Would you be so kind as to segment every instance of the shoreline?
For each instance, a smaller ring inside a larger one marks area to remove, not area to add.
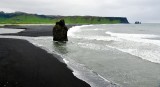
[[[90,87],[87,83],[79,79],[75,76],[73,75],[72,71],[68,68],[66,64],[61,62],[57,59],[57,56],[55,56],[52,54],[47,53],[46,51],[40,48],[35,46],[27,41],[18,39],[14,39],[0,38],[0,59],[1,57],[0,66],[0,80],[3,84],[4,85],[18,85],[14,87],[18,87],[20,86],[25,87],[44,87],[42,86],[49,87]]]
[[[10,36],[11,34],[11,38],[13,36],[23,36],[32,37],[47,36],[45,35],[50,36],[52,36],[52,29],[53,25],[52,26],[50,25],[51,26],[45,25],[35,25],[33,26],[27,26],[27,29],[25,26],[26,30],[25,28],[24,31],[17,33],[16,33],[0,34],[1,35],[5,36],[5,35],[9,36],[8,35]],[[95,74],[92,73],[95,73],[93,72],[87,71],[87,74],[91,74],[92,75],[84,75],[85,78],[87,77],[89,79],[86,79],[82,78],[76,75],[74,76],[77,78],[83,81],[91,86],[96,87],[95,85],[97,84],[101,86],[97,86],[99,87],[103,86],[99,84],[102,83],[106,85],[107,87],[110,86],[117,87],[117,85],[111,82],[106,81],[108,82],[104,83],[103,82],[105,81],[101,81],[105,79],[103,78],[97,74],[96,73],[95,75],[96,77],[98,76],[98,79],[100,77],[101,80],[100,81],[96,81],[97,78],[91,78],[90,77],[90,76]],[[79,25],[67,25],[68,28],[71,28],[75,26],[81,26]],[[70,66],[66,68],[73,70],[71,69],[75,66],[71,67]],[[35,46],[44,50],[46,51],[48,51],[40,47],[35,45]],[[23,26],[19,26],[15,28],[21,29],[23,28],[18,28]],[[59,58],[60,60],[58,61],[62,62],[61,60],[64,58]],[[44,33],[50,33],[51,35],[48,35]],[[56,56],[56,58],[60,56],[58,56],[53,54],[52,55]],[[11,26],[9,27],[13,29],[13,26]],[[74,74],[74,71],[71,73]],[[32,44],[34,43],[29,42]],[[63,62],[65,63],[64,59]],[[67,62],[66,65],[68,66]],[[84,87],[83,85],[82,87]],[[32,34],[29,34],[30,33]],[[89,72],[91,73],[88,73]],[[92,83],[93,82],[95,83]]]
[[[10,33],[0,34],[1,35],[5,35],[20,36],[27,36],[32,37],[47,36],[54,36],[52,34],[52,30],[54,25],[19,25],[21,26],[13,25],[7,25],[0,28],[6,28],[19,29],[23,29],[25,30],[17,33]],[[69,24],[65,26],[69,27],[67,28],[69,29],[74,26],[78,26],[80,25],[72,24],[71,25]]]
[[[75,76],[74,75],[72,70],[68,68],[66,64],[59,60],[63,59],[59,56],[52,54],[51,54],[44,50],[39,47],[34,46],[33,44],[25,40],[19,39],[4,38],[0,38],[0,82],[3,82],[0,85],[4,85],[2,86],[9,85],[15,87],[20,87],[18,86],[27,87],[76,87],[90,87],[90,85],[84,81],[81,80]],[[53,25],[34,25],[32,26],[30,25],[25,26],[25,28],[25,30],[18,33],[16,33],[0,34],[1,35],[6,36],[4,35],[23,36],[35,37],[42,36],[52,36],[52,29]],[[24,26],[10,26],[7,28],[20,29],[24,29],[19,27],[24,27]],[[74,25],[69,25],[69,29],[70,28]]]

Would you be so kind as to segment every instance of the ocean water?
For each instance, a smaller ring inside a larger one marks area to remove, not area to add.
[[[65,62],[68,66],[68,67],[72,69],[75,76],[82,79],[87,82],[93,87],[150,87],[160,87],[160,24],[141,24],[137,25],[133,24],[111,24],[105,25],[86,25],[73,27],[68,31],[68,35],[69,41],[67,42],[53,42],[51,37],[25,37],[9,36],[11,37],[2,36],[0,37],[25,39],[38,46],[46,50],[50,53],[56,54],[62,57]]]
[[[85,65],[90,69],[97,73],[106,79],[123,87],[160,87],[160,33],[160,24],[144,24],[138,25],[132,24],[126,25],[120,24],[116,24],[114,25],[93,25],[76,27],[70,30],[69,33],[70,39],[73,44],[72,46],[67,46],[69,52],[65,54],[67,56]]]

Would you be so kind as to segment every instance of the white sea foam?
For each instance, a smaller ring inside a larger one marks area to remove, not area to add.
[[[107,31],[106,34],[108,34],[112,36],[115,36],[121,38],[135,38],[140,39],[151,38],[155,38],[160,37],[160,36],[151,34],[134,34],[120,33],[115,33]]]
[[[146,34],[130,34],[122,33],[118,33],[106,32],[106,34],[108,34],[113,37],[119,38],[131,41],[140,42],[145,43],[149,43],[154,44],[160,46],[160,41],[158,40],[152,40],[152,38],[159,38],[160,36],[156,35]]]
[[[75,26],[69,29],[68,32],[68,36],[74,37],[76,32],[81,32],[81,28],[90,26],[94,26],[92,25],[84,25],[80,26]]]
[[[91,36],[79,37],[87,40],[91,40],[104,41],[120,41],[120,39],[114,37],[102,36],[98,35],[100,36]]]
[[[102,30],[106,30],[104,29],[94,28],[96,29],[92,29],[96,31]]]
[[[99,36],[76,36],[72,38],[82,39],[89,40],[105,41],[115,41],[116,40],[117,42],[118,38],[113,37]]]
[[[116,41],[120,40],[120,39],[113,37],[106,36],[96,35],[93,36],[89,35],[81,35],[75,34],[79,32],[84,32],[82,29],[82,28],[90,26],[94,26],[92,25],[84,25],[82,26],[76,26],[69,29],[68,34],[69,37],[80,39],[91,40],[105,41]],[[102,29],[97,28],[93,29],[93,30],[97,31],[98,30],[104,30],[106,29]],[[90,30],[92,29],[84,29],[86,32],[86,30]]]
[[[147,60],[151,62],[158,63],[160,63],[160,55],[159,54],[160,50],[158,51],[146,50],[132,49],[125,49],[113,46],[105,45],[108,47],[116,49],[123,52],[128,53],[132,55],[136,56],[145,60]]]
[[[113,38],[114,37],[122,39],[122,40],[116,43],[112,44],[108,44],[105,46],[119,50],[123,52],[129,53],[129,54],[137,56],[140,58],[156,63],[160,63],[160,41],[158,40],[146,39],[149,38],[156,38],[160,36],[156,35],[142,34],[128,34],[118,33],[106,32],[106,34],[110,34]]]
[[[64,58],[63,57],[63,61],[67,64],[70,62]]]
[[[78,47],[79,46],[83,48],[86,48],[96,50],[110,50],[106,48],[102,45],[90,43],[78,43]]]
[[[96,36],[82,35],[75,35],[75,32],[81,32],[81,30],[82,29],[79,28],[71,30],[70,34],[68,35],[71,36],[73,38],[81,39],[90,40],[104,41],[119,41],[120,39],[114,37],[102,36],[98,35]]]

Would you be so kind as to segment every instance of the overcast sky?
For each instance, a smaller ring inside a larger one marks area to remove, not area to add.
[[[160,0],[0,0],[0,10],[3,11],[8,12],[21,11],[31,13],[43,14],[50,15],[65,15],[69,16],[74,15],[83,15],[81,16],[87,15],[96,16],[115,17],[127,17],[129,21],[129,22],[140,21],[143,23],[145,22],[152,23],[156,23],[156,22],[160,23]]]

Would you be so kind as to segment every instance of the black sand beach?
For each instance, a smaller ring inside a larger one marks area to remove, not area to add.
[[[14,29],[12,28],[17,29],[26,29],[23,31],[18,33],[14,33],[10,34],[11,33],[5,34],[0,34],[3,35],[7,35],[22,36],[36,37],[41,36],[54,36],[52,34],[52,30],[54,25],[19,25],[21,26],[13,25],[8,25],[1,28],[10,28]],[[69,28],[70,28],[74,26],[78,26],[76,25],[65,25]]]
[[[24,40],[14,39],[0,38],[0,87],[90,87],[88,84],[83,81],[82,81],[74,76],[71,70],[67,68],[67,65],[59,61],[57,56],[55,55],[50,54],[40,48],[37,47],[27,41]],[[52,33],[50,28],[46,29],[45,31],[45,29],[37,30],[38,29],[33,30],[29,29],[25,31],[19,33],[14,35],[25,36],[43,36],[47,35],[48,36]],[[14,34],[9,34],[12,35]]]

